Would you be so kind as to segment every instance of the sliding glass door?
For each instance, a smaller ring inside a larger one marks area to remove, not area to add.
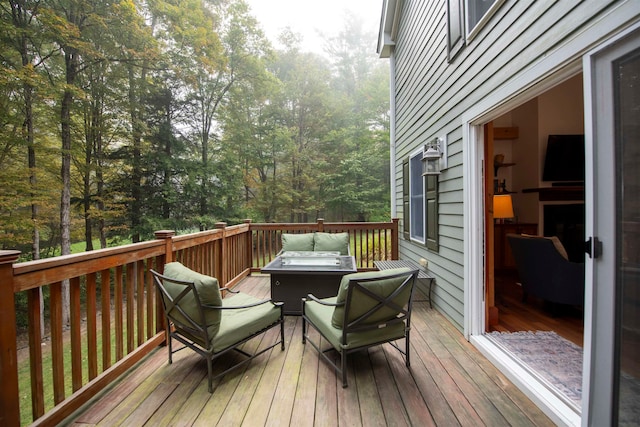
[[[583,425],[636,425],[640,411],[640,86],[640,29],[635,29],[585,59],[585,79],[588,102],[587,111],[587,123],[591,122],[591,131],[587,146],[592,161],[587,160],[587,167],[591,169],[587,176],[587,188],[593,189],[591,197],[587,196],[587,234],[590,239],[590,257],[586,270],[592,272],[592,285],[587,297],[591,300],[592,313],[586,313],[587,351],[584,388],[588,393],[588,412],[583,410]]]

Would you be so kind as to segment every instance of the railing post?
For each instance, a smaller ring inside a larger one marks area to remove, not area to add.
[[[399,260],[399,218],[392,218],[393,226],[391,230],[392,252],[391,256],[392,260]]]
[[[225,222],[216,222],[214,229],[220,229],[222,233],[222,238],[218,241],[220,241],[220,250],[216,251],[214,263],[216,275],[219,281],[220,286],[224,287],[227,286],[228,280],[229,280],[226,267],[225,269],[225,265],[229,266],[230,259],[226,264],[222,261],[227,259],[226,254],[226,233],[225,229],[228,223]]]
[[[322,218],[318,218],[317,220],[318,232],[324,232],[324,219]]]
[[[250,271],[253,266],[253,234],[251,229],[251,225],[252,219],[244,219],[244,223],[248,225],[248,229],[246,241],[246,258],[248,263],[247,267]]]
[[[172,239],[176,234],[174,230],[159,230],[154,233],[156,238],[165,241],[165,258],[164,263],[167,264],[173,261],[173,248]]]
[[[164,264],[169,263],[173,261],[173,244],[172,239],[176,234],[174,230],[159,230],[159,231],[154,232],[156,239],[163,240],[165,245],[164,252]],[[165,330],[165,343],[168,342],[168,334],[163,304],[160,295],[156,291],[155,305],[156,303],[156,332],[160,332],[161,330]],[[164,271],[164,265],[156,267],[162,274]],[[152,284],[155,288],[155,283]]]
[[[15,301],[13,281],[13,264],[22,252],[10,250],[0,250],[0,425],[8,427],[20,425],[20,416],[16,336],[17,338],[15,308],[14,301]]]

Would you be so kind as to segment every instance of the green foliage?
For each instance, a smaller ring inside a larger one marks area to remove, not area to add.
[[[233,224],[250,217],[253,221],[312,221],[321,216],[330,221],[389,220],[388,123],[388,78],[386,66],[375,57],[358,17],[345,17],[343,31],[327,44],[328,58],[300,51],[298,34],[283,32],[284,49],[274,51],[243,0],[224,1],[188,0],[105,1],[98,2],[58,0],[10,2],[20,13],[14,14],[6,3],[0,7],[1,44],[0,103],[0,248],[22,250],[26,257],[52,256],[61,252],[61,190],[69,191],[70,239],[91,250],[124,241],[149,239],[157,229],[196,230],[213,228],[218,220]],[[60,128],[63,99],[69,100],[68,147],[61,151]],[[70,154],[69,181],[60,180],[62,154]],[[65,60],[76,66],[71,75]]]

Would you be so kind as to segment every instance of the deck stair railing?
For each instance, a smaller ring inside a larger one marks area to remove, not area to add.
[[[155,233],[156,240],[47,259],[17,263],[20,251],[0,250],[0,425],[8,427],[32,423],[36,425],[55,425],[61,422],[166,340],[161,305],[154,289],[150,269],[162,270],[164,263],[176,260],[203,273],[217,277],[221,286],[232,286],[270,261],[280,249],[280,234],[321,231],[350,233],[352,253],[360,270],[373,269],[373,260],[398,259],[398,220],[388,222],[368,223],[325,223],[321,220],[311,224],[254,224],[248,219],[242,224],[231,226],[219,222],[213,230],[178,236],[173,231],[163,230]],[[28,324],[27,328],[28,346],[18,344],[15,300],[26,296]],[[18,363],[18,352],[27,352],[28,364]],[[65,299],[63,290],[68,285],[69,297]],[[69,312],[69,319],[63,319],[63,312]],[[20,389],[19,384],[31,384]],[[40,324],[45,324],[44,335]],[[68,310],[63,309],[68,300]]]

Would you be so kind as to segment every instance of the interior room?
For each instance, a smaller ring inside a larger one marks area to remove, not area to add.
[[[561,287],[573,280],[575,289],[565,289],[565,296],[554,301],[554,297],[544,298],[545,293],[540,288],[546,280],[534,279],[527,293],[523,288],[521,275],[508,236],[513,233],[535,236],[556,236],[566,253],[566,263],[573,263],[569,268],[580,270],[575,263],[584,263],[584,119],[582,75],[577,75],[493,121],[485,146],[488,170],[493,172],[493,176],[486,176],[486,193],[492,196],[493,211],[488,214],[492,224],[487,224],[487,246],[488,260],[493,259],[493,272],[487,260],[488,331],[511,332],[533,330],[551,330],[580,346],[583,342],[583,306],[574,302],[580,301],[584,292],[584,265],[579,279],[563,279]],[[524,260],[541,259],[538,249],[527,249]],[[537,275],[545,269],[525,265]],[[523,265],[528,261],[518,260]]]

